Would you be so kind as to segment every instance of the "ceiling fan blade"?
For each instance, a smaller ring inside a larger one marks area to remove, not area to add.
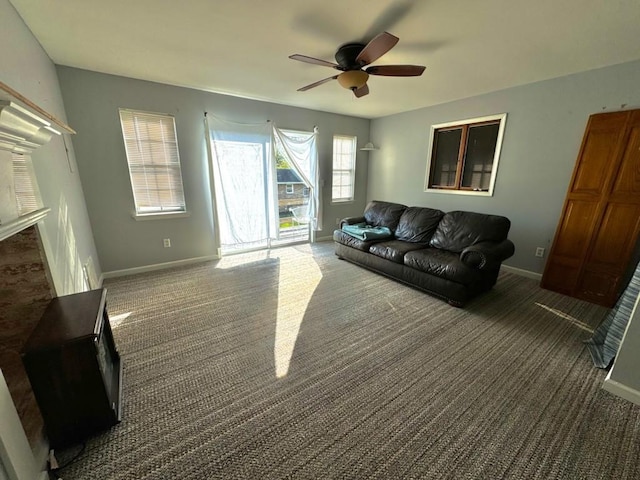
[[[335,79],[339,76],[338,75],[334,75],[336,76],[329,77],[311,84],[305,86],[298,89],[297,91],[305,91],[323,84]]]
[[[369,88],[367,84],[366,84],[361,87],[355,90],[354,91],[354,95],[358,98],[362,97],[369,94]]]
[[[289,56],[290,59],[301,61],[307,63],[318,65],[326,66],[334,68],[340,67],[335,63],[330,62],[323,60],[307,56],[298,54],[294,54]]]
[[[385,65],[383,66],[375,66],[369,67],[365,70],[369,75],[390,76],[405,77],[422,75],[426,67],[425,66],[409,65]]]
[[[367,65],[375,61],[394,47],[399,40],[399,38],[387,32],[383,32],[371,40],[363,49],[356,58],[356,62],[362,66]]]

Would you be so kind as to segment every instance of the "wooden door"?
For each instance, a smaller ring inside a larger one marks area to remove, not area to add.
[[[609,307],[614,305],[623,286],[622,282],[629,268],[640,231],[640,110],[592,115],[589,119],[559,223],[542,280],[542,287],[578,298]]]

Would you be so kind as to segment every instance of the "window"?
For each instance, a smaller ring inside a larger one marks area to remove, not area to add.
[[[30,156],[16,153],[12,153],[12,164],[14,183],[15,194],[18,210],[20,216],[30,213],[42,207],[42,203],[36,181]]]
[[[120,116],[129,170],[137,216],[143,215],[185,212],[186,210],[174,118],[168,115],[156,114],[120,109]]]
[[[293,194],[294,192],[294,185],[292,184],[286,184],[286,194]]]
[[[355,170],[356,148],[356,137],[348,136],[336,136],[333,137],[333,166],[332,189],[332,202],[339,202],[352,201],[354,197],[354,184]]]
[[[506,114],[498,115],[432,126],[428,165],[425,186],[425,191],[437,191],[451,193],[491,196],[493,193],[506,118]]]

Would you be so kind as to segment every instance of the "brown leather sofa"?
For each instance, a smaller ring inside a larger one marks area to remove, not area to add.
[[[409,207],[391,202],[373,201],[367,205],[363,216],[344,218],[339,225],[364,223],[373,226],[388,227],[393,234],[391,238],[366,241],[360,240],[340,230],[334,230],[335,252],[338,257],[379,273],[443,299],[453,306],[461,307],[473,297],[492,288],[496,282],[501,263],[514,254],[514,245],[507,237],[511,222],[506,217],[461,211],[445,213],[440,210],[422,207]]]

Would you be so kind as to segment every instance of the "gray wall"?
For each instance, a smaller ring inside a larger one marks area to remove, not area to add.
[[[542,274],[545,260],[534,256],[536,246],[550,248],[589,114],[640,107],[640,61],[531,84],[375,120],[371,124],[371,140],[381,149],[372,153],[369,163],[368,199],[381,199],[413,205],[435,207],[445,211],[467,210],[508,216],[512,223],[510,237],[516,245],[516,254],[505,264]],[[424,192],[424,186],[430,125],[504,112],[508,114],[494,197],[478,197]]]
[[[74,153],[71,147],[68,157],[61,137],[54,137],[49,143],[35,151],[32,156],[34,168],[44,205],[51,208],[51,212],[45,220],[40,230],[57,295],[75,293],[83,289],[82,266],[91,258],[98,278],[101,273],[80,181],[75,164]],[[12,6],[7,0],[0,0],[0,41],[4,47],[0,49],[0,79],[39,106],[63,121],[67,120],[54,65]]]
[[[324,230],[317,233],[319,237],[330,236],[335,226],[335,219],[361,212],[366,201],[367,153],[359,151],[357,156],[355,202],[342,205],[331,205],[331,187],[332,138],[334,134],[356,135],[359,147],[368,141],[370,120],[296,108],[104,74],[66,67],[58,67],[58,74],[69,119],[79,133],[73,139],[90,217],[103,270],[107,272],[194,258],[215,255],[214,235],[203,117],[205,111],[223,118],[245,123],[260,122],[269,119],[282,128],[311,131],[316,124],[319,128],[318,146],[321,176],[325,181],[323,192]],[[187,207],[191,217],[159,220],[137,221],[130,217],[134,207],[118,113],[120,107],[175,115]],[[172,248],[163,248],[162,238],[171,238]]]

